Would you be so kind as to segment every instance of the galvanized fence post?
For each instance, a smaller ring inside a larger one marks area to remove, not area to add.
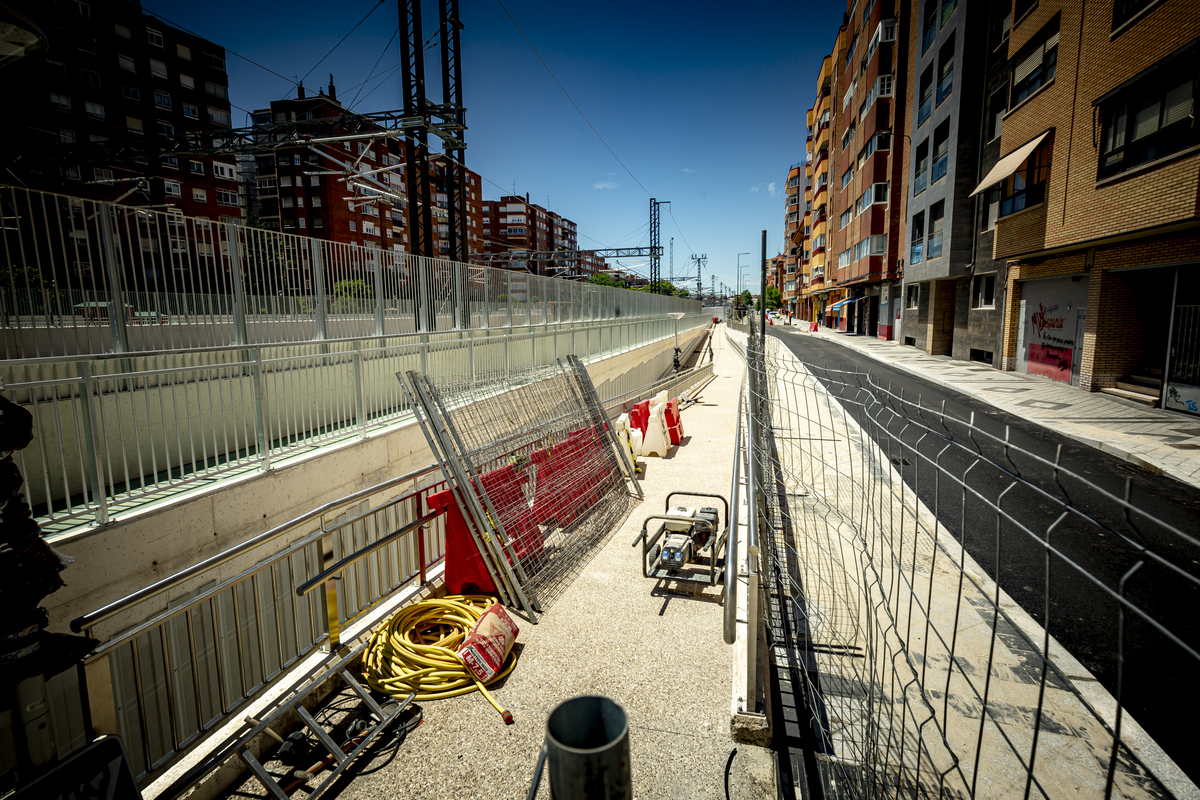
[[[253,359],[252,372],[255,403],[255,423],[259,453],[262,459],[262,469],[265,471],[270,469],[271,458],[270,449],[270,438],[266,402],[266,395],[261,356],[261,349],[253,348],[250,352]]]
[[[327,338],[327,311],[324,278],[325,271],[324,246],[322,242],[318,240],[311,241],[312,251],[313,284],[315,289],[315,317],[316,339],[323,340]]]
[[[383,296],[383,284],[381,270],[381,251],[373,248],[368,251],[373,270],[375,302],[374,314],[375,318],[375,335],[382,338],[385,334]]]
[[[109,523],[106,492],[104,487],[102,457],[103,447],[93,405],[93,393],[94,383],[89,362],[81,361],[76,364],[81,378],[78,388],[82,407],[82,420],[86,453],[86,463],[92,495],[92,500],[96,507],[94,524],[99,526]]]
[[[426,257],[416,256],[414,272],[417,277],[417,285],[418,289],[416,298],[417,306],[416,314],[417,330],[427,333],[436,329],[436,315],[431,306],[431,299],[429,289],[429,271]]]
[[[100,229],[106,275],[108,283],[109,307],[108,315],[110,328],[113,336],[113,350],[117,353],[128,352],[129,346],[127,323],[128,319],[122,283],[122,273],[119,267],[118,249],[115,239],[116,222],[113,212],[113,203],[101,202],[100,207],[101,224]]]
[[[482,327],[488,330],[491,326],[490,321],[490,303],[491,281],[491,268],[485,267],[481,267],[483,276],[482,281],[483,288],[481,305],[482,309]]]
[[[356,423],[360,430],[360,438],[366,438],[366,415],[364,395],[363,372],[363,362],[360,342],[356,340],[352,345],[352,355],[353,375],[356,403]]]
[[[233,323],[234,327],[234,345],[248,345],[248,338],[246,325],[247,305],[244,282],[244,273],[243,256],[240,238],[240,229],[234,226],[222,225],[229,238],[229,254],[234,292]]]

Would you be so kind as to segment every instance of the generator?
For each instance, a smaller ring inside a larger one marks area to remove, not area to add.
[[[720,527],[721,516],[717,507],[671,504],[675,497],[712,498],[722,501],[727,526],[728,522],[728,502],[721,495],[684,492],[672,492],[667,497],[664,512],[646,518],[633,546],[642,545],[643,577],[714,585],[723,579],[728,532]],[[651,521],[661,521],[654,533],[650,534]]]

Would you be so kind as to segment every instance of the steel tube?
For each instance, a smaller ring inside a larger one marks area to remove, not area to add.
[[[738,565],[738,523],[740,495],[741,429],[741,420],[743,405],[743,396],[740,391],[737,414],[735,418],[735,434],[732,482],[730,496],[730,509],[727,522],[728,528],[728,537],[726,555],[723,637],[726,644],[734,644],[736,640]],[[746,384],[743,378],[743,389]]]
[[[351,554],[332,564],[320,573],[296,588],[296,596],[304,596],[328,579],[368,555],[400,538],[418,528],[422,527],[440,515],[442,511],[429,513],[406,525],[400,529]]]

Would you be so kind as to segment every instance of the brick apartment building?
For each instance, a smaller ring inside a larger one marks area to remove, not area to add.
[[[991,170],[1000,156],[1000,134],[1007,102],[1008,63],[1005,51],[1011,7],[972,0],[925,0],[912,6],[916,19],[908,28],[910,61],[907,73],[909,86],[908,135],[903,143],[909,151],[908,205],[905,223],[909,241],[902,294],[892,304],[892,315],[899,326],[901,340],[928,353],[993,364],[999,351],[1004,290],[1004,262],[992,259],[996,207],[974,191],[981,178]]]
[[[802,279],[799,267],[802,243],[797,233],[803,229],[805,190],[807,186],[804,164],[794,164],[789,171],[785,187],[784,253],[785,257],[785,275],[782,304],[784,312],[794,317],[799,315],[799,298],[802,287]]]
[[[1194,0],[1122,0],[1085,10],[1082,0],[1018,0],[1014,5],[1007,49],[1009,78],[1000,149],[1005,154],[978,187],[995,213],[994,255],[1007,263],[1002,362],[1004,367],[1154,403],[1161,388],[1163,408],[1200,413],[1200,128],[1195,122],[1197,78],[1200,73],[1200,9]]]
[[[411,252],[408,197],[405,173],[410,144],[401,139],[384,139],[349,141],[286,148],[256,155],[248,182],[253,184],[254,212],[266,228],[364,247]],[[293,120],[341,118],[350,113],[338,100],[334,83],[312,96],[300,85],[296,97],[273,102],[269,109],[255,110],[253,118],[256,125]],[[430,189],[433,202],[433,253],[449,257],[448,194],[445,163],[440,155],[430,157]],[[483,252],[482,204],[479,174],[466,169],[468,255]],[[356,163],[359,171],[372,174],[383,187],[330,174]],[[354,120],[357,132],[381,128],[360,117]],[[335,124],[328,135],[350,133],[346,124]]]
[[[175,208],[189,216],[240,221],[236,162],[233,158],[167,157],[159,152],[184,134],[225,130],[232,125],[224,47],[171,26],[143,11],[138,0],[41,0],[10,5],[41,28],[48,40],[48,48],[4,68],[10,109],[21,109],[7,120],[0,135],[7,181],[17,180],[27,187],[104,200],[122,199],[125,204]]]
[[[887,313],[900,272],[905,236],[904,230],[906,149],[893,147],[895,134],[906,131],[908,81],[902,79],[908,63],[909,39],[898,32],[908,27],[909,3],[905,0],[853,0],[839,40],[846,44],[833,63],[832,124],[828,143],[829,155],[828,251],[836,254],[838,284],[850,290],[840,327],[884,339],[894,338],[894,315]]]
[[[576,223],[529,200],[527,193],[524,197],[514,195],[504,196],[495,201],[483,200],[482,227],[483,253],[496,253],[514,250],[544,251],[561,250],[578,250],[578,237]],[[528,269],[536,274],[570,278],[586,277],[608,268],[603,260],[581,254],[575,257],[533,262],[519,261],[511,262],[514,269]]]

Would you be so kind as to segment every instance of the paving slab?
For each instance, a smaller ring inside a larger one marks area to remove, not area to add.
[[[1145,406],[1104,394],[1088,392],[1045,378],[927,354],[902,344],[820,327],[815,333],[795,325],[772,328],[786,336],[815,336],[842,345],[888,365],[969,396],[1002,410],[1059,432],[1075,440],[1124,459],[1136,465],[1200,488],[1200,418]]]

